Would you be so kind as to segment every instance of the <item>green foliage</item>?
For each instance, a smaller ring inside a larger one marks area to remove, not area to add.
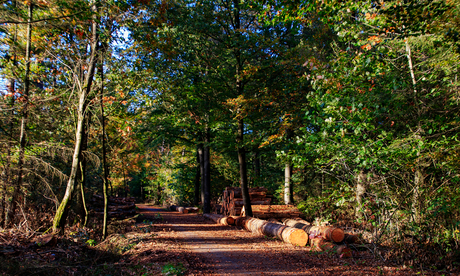
[[[324,189],[317,195],[310,196],[305,200],[300,202],[297,206],[305,215],[307,220],[312,221],[318,218],[325,220],[331,223],[337,222],[337,220],[348,220],[353,219],[354,213],[354,191],[347,183],[343,183],[338,181],[335,181],[325,189]]]
[[[184,275],[185,271],[186,273],[186,268],[184,267],[182,263],[168,263],[162,267],[161,273],[164,275]]]

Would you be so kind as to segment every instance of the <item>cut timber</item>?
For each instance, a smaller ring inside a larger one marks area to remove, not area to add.
[[[285,242],[295,245],[301,246],[305,246],[308,242],[308,235],[302,230],[298,229],[275,223],[273,223],[255,218],[248,217],[244,224],[244,228],[249,231],[255,233],[265,235],[271,237],[275,237]]]
[[[251,205],[269,205],[271,202],[271,198],[261,199],[263,198],[259,198],[255,199],[251,199]],[[244,206],[244,203],[242,199],[237,199],[239,200],[235,200],[231,203],[233,203],[235,207],[240,207]]]
[[[234,220],[234,225],[237,226],[244,226],[245,221],[247,218],[248,217],[236,216],[232,216],[232,217]]]
[[[223,192],[220,212],[225,215],[230,216],[239,216],[241,213],[243,204],[241,188],[237,187],[227,187]],[[249,188],[249,198],[251,202],[251,205],[267,205],[271,204],[273,197],[272,195],[268,193],[268,189],[261,187],[255,188]]]
[[[301,213],[295,206],[291,205],[252,205],[253,217],[264,219],[273,218],[287,218],[300,217]],[[241,212],[241,216],[245,216],[244,206]]]
[[[297,220],[286,219],[282,222],[288,226],[304,230],[306,232],[310,235],[310,238],[317,236],[321,236],[327,240],[339,243],[343,241],[345,237],[344,231],[342,229],[333,227],[325,226],[314,226],[307,224],[302,223]]]
[[[184,207],[177,207],[176,210],[181,213],[186,214],[188,213],[188,210]]]
[[[235,221],[233,217],[229,217],[217,214],[203,214],[203,216],[207,218],[212,220],[218,224],[225,225],[234,225],[235,223]]]
[[[310,244],[312,251],[321,252],[329,252],[336,253],[342,258],[347,258],[352,257],[352,252],[350,248],[349,248],[345,245],[338,245],[324,239],[324,238],[320,237],[310,238]]]
[[[199,209],[198,207],[188,207],[184,208],[189,212],[187,213],[198,213]]]
[[[305,228],[310,227],[311,224],[308,222],[303,220],[299,220],[295,219],[286,218],[281,220],[283,223],[284,224],[288,226],[300,229],[305,230]]]

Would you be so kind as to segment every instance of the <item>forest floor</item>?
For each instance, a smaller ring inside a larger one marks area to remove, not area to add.
[[[0,232],[0,275],[460,275],[455,273],[417,270],[385,262],[364,245],[354,250],[352,258],[341,258],[335,254],[311,252],[309,247],[294,246],[274,239],[250,233],[239,227],[218,225],[199,214],[181,214],[150,205],[138,204],[138,210],[142,215],[138,221],[128,220],[111,227],[111,234],[105,241],[98,243],[91,237],[97,234],[88,229],[71,229],[63,236],[48,236],[46,239],[24,235],[11,231]]]

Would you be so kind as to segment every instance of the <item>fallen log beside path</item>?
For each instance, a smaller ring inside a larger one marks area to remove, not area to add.
[[[317,236],[321,236],[325,239],[330,241],[339,243],[343,241],[345,237],[345,233],[342,229],[333,227],[325,226],[313,226],[309,224],[302,223],[297,220],[290,219],[286,219],[282,221],[286,225],[295,228],[304,230],[312,238]]]
[[[183,214],[187,214],[189,211],[184,207],[177,207],[176,210],[181,213]]]
[[[235,225],[235,218],[217,214],[203,214],[204,217],[212,220],[218,224],[225,225]]]
[[[247,217],[244,223],[244,228],[248,231],[264,235],[271,237],[275,237],[285,242],[295,245],[301,246],[305,246],[308,242],[308,236],[305,231],[295,228],[275,223],[271,223],[267,221],[254,218]]]

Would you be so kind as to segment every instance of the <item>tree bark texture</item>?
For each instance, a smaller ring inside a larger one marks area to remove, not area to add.
[[[237,143],[239,144],[238,149],[238,155],[240,175],[240,181],[242,196],[243,201],[246,212],[246,216],[252,216],[252,211],[250,199],[248,183],[247,176],[247,171],[246,156],[245,147],[243,146],[244,136],[244,124],[243,119],[239,119],[238,124],[238,132]]]
[[[197,160],[197,164],[195,176],[194,187],[194,205],[197,206],[198,206],[200,198],[200,172],[201,170],[199,153],[197,147],[197,154],[196,152]]]
[[[284,203],[287,205],[292,205],[294,200],[293,199],[293,195],[292,174],[292,166],[289,160],[287,160],[285,166],[285,177],[284,198]],[[286,139],[287,139],[289,143],[293,135],[291,130],[287,128],[286,133]]]
[[[362,202],[368,186],[368,182],[367,175],[362,171],[360,171],[357,176],[356,179],[356,203],[355,216],[358,218],[362,218],[362,212],[363,204]]]
[[[210,139],[210,129],[206,127],[205,136],[205,142],[203,150],[204,168],[204,176],[203,174],[204,182],[204,192],[203,209],[203,213],[210,213],[211,211],[211,173],[210,150],[210,145],[209,147]]]
[[[203,144],[200,142],[197,147],[197,151],[198,155],[200,170],[201,181],[200,186],[200,190],[201,204],[205,203],[204,202],[205,195],[204,190],[205,183],[204,172],[204,155]]]
[[[291,182],[292,176],[292,167],[290,163],[288,161],[285,165],[285,178],[284,197],[284,203],[287,205],[292,205],[293,203],[293,193],[292,180]]]

